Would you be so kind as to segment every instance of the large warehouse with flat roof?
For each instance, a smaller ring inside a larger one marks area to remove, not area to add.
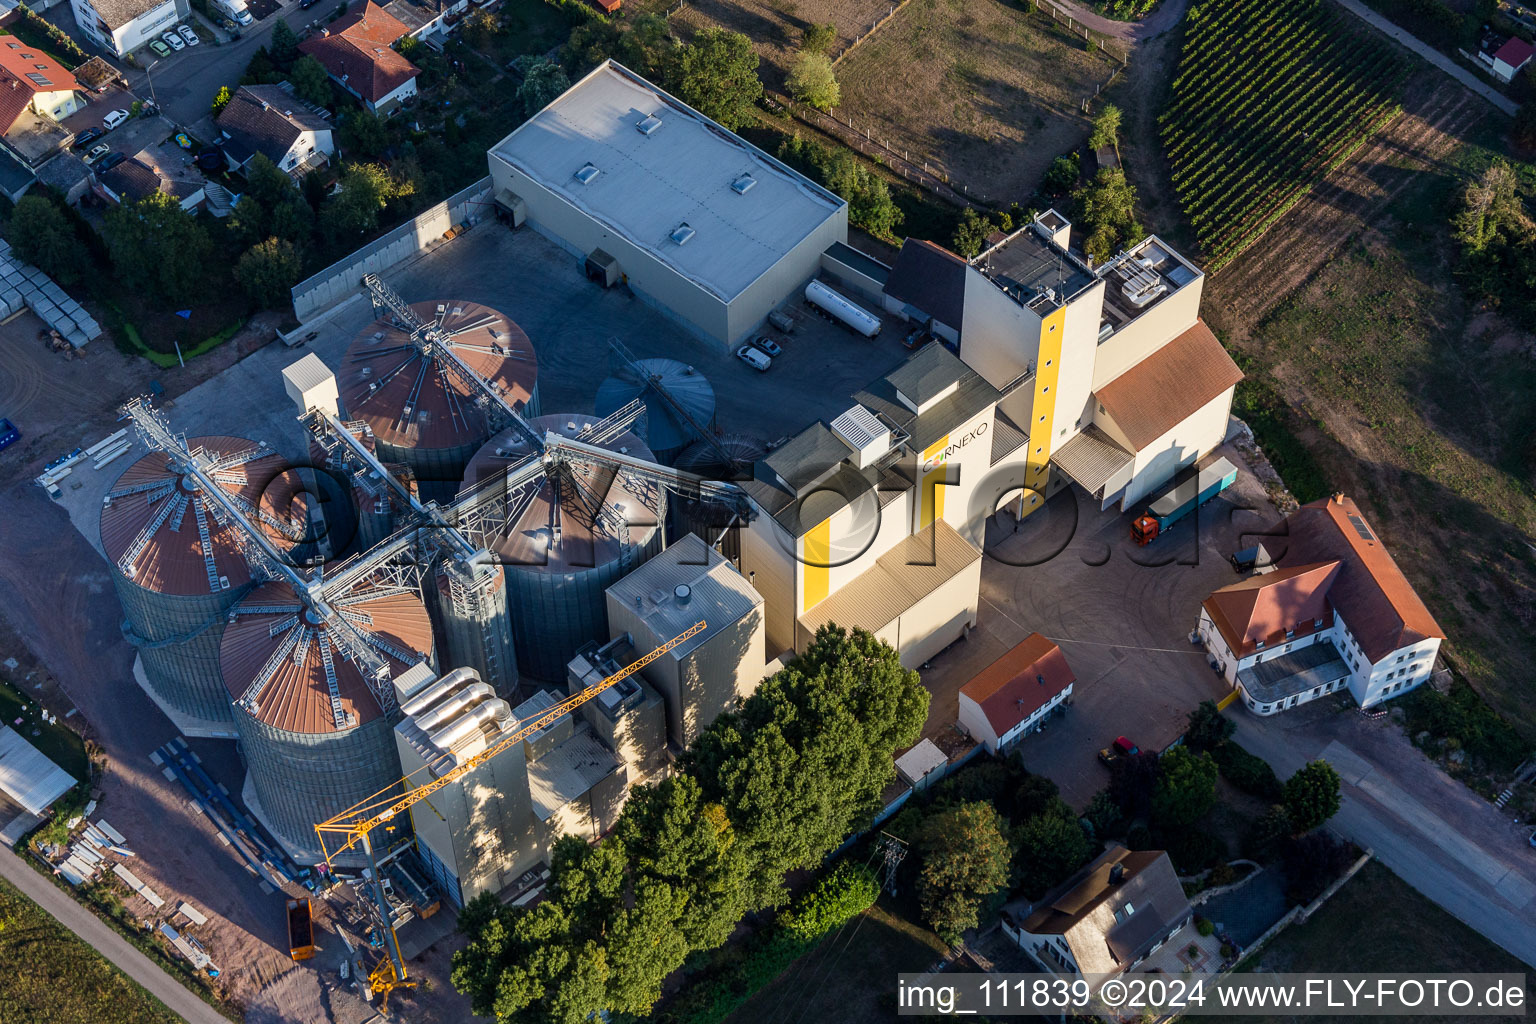
[[[497,202],[516,223],[527,223],[583,260],[588,275],[609,285],[625,281],[637,294],[703,337],[729,344],[744,338],[777,306],[817,274],[824,249],[847,238],[847,203],[627,69],[609,59],[490,150],[489,161]]]

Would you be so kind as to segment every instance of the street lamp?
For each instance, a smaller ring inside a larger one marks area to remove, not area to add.
[[[159,108],[157,97],[155,94],[151,73],[153,67],[157,65],[160,61],[158,58],[145,68],[146,78],[150,89],[152,102],[158,111]]]

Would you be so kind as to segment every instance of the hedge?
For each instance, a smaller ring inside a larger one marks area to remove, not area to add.
[[[1282,790],[1281,783],[1268,763],[1247,751],[1235,742],[1228,740],[1216,748],[1213,753],[1221,775],[1233,785],[1244,792],[1273,803],[1280,799]]]

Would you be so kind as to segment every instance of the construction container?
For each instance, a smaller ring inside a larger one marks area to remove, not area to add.
[[[1236,481],[1236,469],[1224,457],[1167,490],[1150,504],[1146,512],[1132,522],[1131,537],[1139,545],[1144,547],[1178,521],[1222,492]]]
[[[286,915],[291,959],[297,962],[311,958],[315,952],[311,901],[308,897],[300,899],[290,899],[286,901]]]
[[[201,497],[196,481],[174,465],[166,453],[154,452],[129,465],[104,498],[100,518],[102,545],[126,621],[125,635],[138,650],[143,674],[152,694],[188,735],[231,735],[233,718],[220,673],[220,641],[228,612],[253,583],[234,525],[223,523],[214,503]],[[307,504],[292,495],[290,477],[268,495],[272,483],[289,469],[286,459],[257,442],[230,436],[192,437],[188,447],[229,463],[212,475],[239,506],[279,513],[260,527],[279,550],[290,550],[308,535]]]
[[[418,480],[423,500],[447,500],[454,495],[470,458],[488,441],[493,431],[485,409],[477,400],[478,390],[457,378],[433,353],[432,346],[414,344],[408,332],[387,320],[377,320],[353,339],[337,377],[342,420],[361,420],[373,431],[379,460],[404,463]],[[533,347],[524,331],[499,311],[477,303],[454,300],[412,304],[412,312],[447,336],[447,345],[458,359],[499,391],[508,405],[530,417],[538,414],[537,362]]]
[[[595,412],[598,417],[608,416],[639,398],[645,406],[646,413],[634,431],[662,463],[672,465],[684,449],[699,438],[699,432],[712,430],[716,405],[715,393],[707,378],[691,365],[674,359],[655,358],[637,360],[638,375],[626,366],[599,384],[595,402]]]
[[[518,511],[515,519],[494,535],[473,538],[490,549],[507,571],[506,591],[518,672],[522,680],[563,685],[568,661],[585,642],[607,639],[606,588],[661,549],[666,502],[664,492],[655,484],[622,471],[610,482],[607,475],[574,468],[572,478],[562,469],[538,479],[508,498]],[[519,432],[510,429],[497,436],[473,458],[466,474],[465,489],[502,474],[529,455],[527,442]],[[554,432],[577,440],[598,418],[585,415],[554,415],[537,418],[532,424],[538,433]],[[648,447],[631,431],[601,445],[633,457],[655,461]],[[602,496],[603,516],[594,520],[579,492],[584,488]]]
[[[367,678],[346,652],[349,635],[301,605],[287,581],[258,586],[232,613],[221,644],[221,661],[228,700],[234,702],[236,724],[247,769],[246,801],[259,819],[292,849],[311,850],[317,843],[313,827],[399,780],[400,772],[389,722]],[[433,661],[432,624],[417,594],[364,579],[348,592],[331,598],[331,606],[397,677],[415,664]]]

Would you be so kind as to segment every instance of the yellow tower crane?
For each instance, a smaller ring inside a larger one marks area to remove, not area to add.
[[[354,846],[360,846],[367,857],[371,876],[371,889],[386,932],[386,954],[370,971],[369,982],[373,992],[381,996],[382,1005],[387,1008],[389,993],[397,988],[413,988],[416,982],[409,980],[369,836],[373,830],[528,738],[707,628],[703,620],[615,673],[573,694],[478,754],[465,760],[448,772],[415,786],[412,777],[430,772],[436,761],[315,827],[327,865]],[[340,842],[333,851],[327,844],[327,837]],[[403,795],[392,795],[402,783],[406,789]]]

